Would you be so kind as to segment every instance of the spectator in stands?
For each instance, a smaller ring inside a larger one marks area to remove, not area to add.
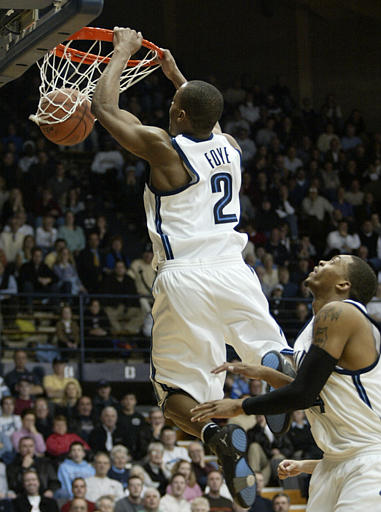
[[[66,211],[64,225],[60,226],[58,232],[58,236],[66,241],[68,249],[76,256],[85,248],[85,238],[83,230],[81,227],[75,224],[75,219],[74,212],[70,211]]]
[[[202,496],[202,492],[200,487],[197,482],[196,478],[195,473],[190,462],[185,460],[178,460],[174,465],[172,469],[172,475],[177,474],[182,474],[186,481],[186,487],[183,496],[189,503],[194,499]],[[166,490],[167,494],[173,494],[171,485],[169,485]]]
[[[63,162],[57,162],[56,164],[55,175],[47,181],[47,187],[51,190],[54,202],[55,201],[62,207],[65,202],[67,194],[72,184],[71,180],[66,177],[65,174],[66,170]]]
[[[377,287],[376,295],[374,296],[368,304],[367,307],[368,314],[377,322],[381,323],[381,283],[379,283]]]
[[[381,261],[377,257],[377,250],[378,246],[379,234],[376,232],[370,219],[366,219],[362,224],[359,233],[359,237],[362,245],[366,246],[368,249],[368,256],[370,260],[376,259],[372,263],[374,268],[377,270],[381,270]]]
[[[87,500],[80,498],[76,498],[71,501],[69,509],[69,512],[86,512],[88,511]]]
[[[57,322],[56,327],[56,331],[58,346],[60,349],[64,349],[65,353],[69,349],[72,353],[78,348],[80,340],[80,335],[79,326],[77,322],[72,318],[72,311],[70,305],[66,305],[62,307],[61,314],[61,319]]]
[[[128,442],[127,446],[134,460],[140,460],[146,453],[147,446],[142,443],[142,430],[146,428],[146,422],[144,416],[140,413],[136,411],[136,407],[137,401],[135,393],[128,392],[122,398],[120,404],[120,409],[118,415],[118,426],[128,432]]]
[[[288,435],[293,445],[294,452],[293,456],[297,459],[318,459],[322,458],[322,451],[317,446],[312,436],[310,427],[305,414],[302,410],[292,412],[292,421]]]
[[[348,222],[345,220],[341,220],[338,225],[338,229],[329,233],[327,239],[327,255],[340,254],[338,253],[353,254],[354,250],[359,248],[361,244],[359,236],[357,233],[351,234],[348,231]]]
[[[12,504],[14,512],[24,512],[28,511],[32,512],[36,511],[51,512],[59,512],[57,502],[52,498],[40,494],[40,483],[39,478],[35,470],[28,470],[23,475],[23,482],[24,492],[15,498]]]
[[[255,138],[255,142],[258,147],[261,146],[269,147],[272,139],[277,136],[274,130],[275,126],[275,119],[272,117],[268,117],[265,121],[264,126],[258,130]],[[263,109],[262,112],[263,114]]]
[[[5,432],[0,431],[0,461],[2,461],[7,464],[12,461],[14,457],[14,453],[13,448],[10,437],[4,433]],[[1,467],[0,469],[0,476],[1,474]],[[0,491],[0,498],[1,496],[1,489]]]
[[[292,317],[287,323],[286,329],[287,331],[287,339],[289,344],[292,345],[297,336],[301,331],[306,324],[311,318],[311,312],[308,307],[306,302],[298,302],[295,307],[295,313]]]
[[[38,395],[43,393],[43,389],[41,383],[41,375],[39,375],[39,369],[28,370],[27,366],[28,358],[26,351],[19,349],[13,353],[14,368],[5,375],[5,382],[13,394],[15,393],[17,384],[21,376],[26,376],[30,377],[33,381],[31,392],[32,395]]]
[[[15,402],[15,398],[11,396],[3,396],[1,399],[1,406],[0,427],[0,431],[4,434],[11,438],[14,432],[20,430],[22,427],[21,419],[19,415],[14,414]]]
[[[25,235],[20,229],[20,223],[19,219],[17,215],[13,215],[8,221],[9,227],[9,231],[4,228],[0,235],[0,247],[4,252],[7,263],[14,263],[16,260],[17,254],[21,251]]]
[[[82,443],[76,441],[71,444],[67,457],[58,467],[58,478],[61,484],[61,488],[59,492],[56,496],[62,498],[69,498],[73,497],[72,488],[72,480],[77,477],[86,478],[94,475],[95,473],[94,467],[88,463],[85,459],[86,454]]]
[[[126,268],[128,268],[130,263],[129,259],[124,250],[123,245],[123,238],[119,235],[114,235],[111,240],[111,247],[109,251],[105,257],[105,272],[111,272],[115,268],[116,262],[121,261],[124,263]]]
[[[77,477],[72,481],[71,488],[73,499],[85,499],[87,488],[85,479],[81,477]],[[70,507],[73,500],[70,500],[64,504],[61,509],[61,512],[70,512]],[[87,504],[87,512],[93,512],[95,509],[95,505],[92,501],[85,500]]]
[[[48,188],[43,188],[41,196],[36,200],[34,207],[34,213],[38,218],[43,217],[48,215],[54,217],[52,218],[56,219],[62,216],[62,211],[59,205],[53,198],[52,191]],[[37,220],[40,221],[40,219]]]
[[[197,482],[202,490],[204,490],[207,484],[207,477],[208,473],[216,469],[215,465],[206,461],[205,458],[205,452],[203,444],[199,441],[194,440],[190,443],[188,447],[188,453],[192,463],[192,467],[195,473]]]
[[[92,399],[88,396],[83,396],[78,399],[77,405],[73,413],[72,424],[73,422],[74,431],[83,439],[88,443],[89,436],[91,432],[94,428],[96,423],[96,415],[93,409]]]
[[[109,247],[110,243],[110,233],[107,219],[105,215],[99,215],[96,220],[95,232],[98,234],[99,238],[99,246],[101,250],[104,250]]]
[[[27,409],[31,409],[34,405],[35,398],[32,394],[32,379],[27,375],[23,375],[19,377],[18,382],[16,386],[17,397],[15,401],[15,414],[20,415],[22,414],[23,410]]]
[[[287,170],[292,174],[296,173],[297,170],[301,167],[303,167],[303,163],[301,159],[297,157],[297,151],[295,146],[291,145],[287,150],[287,152],[284,161],[284,165]]]
[[[274,264],[274,259],[271,253],[265,253],[263,260],[263,264],[265,271],[262,278],[263,282],[271,291],[275,285],[278,284],[279,280],[278,268],[276,264]]]
[[[144,512],[165,512],[160,507],[160,494],[157,489],[153,488],[147,488],[143,495],[143,499],[142,503],[144,507]]]
[[[205,496],[208,501],[210,505],[210,510],[223,510],[227,512],[234,512],[234,506],[232,500],[221,496],[220,491],[223,484],[223,477],[220,471],[214,470],[209,472],[207,478],[207,484],[209,488],[209,492]]]
[[[2,211],[2,218],[3,224],[6,224],[10,218],[16,215],[25,209],[24,205],[23,198],[20,188],[11,188],[8,199],[4,203]]]
[[[265,248],[266,252],[270,253],[272,255],[274,263],[277,265],[288,265],[290,257],[290,254],[286,247],[281,242],[281,235],[280,231],[278,227],[274,227],[271,231],[270,237],[268,242]]]
[[[144,470],[148,476],[150,480],[149,485],[157,489],[162,497],[165,493],[171,474],[166,468],[163,460],[164,448],[161,442],[151,442],[148,447],[148,460],[142,466]]]
[[[46,442],[46,450],[49,455],[54,457],[58,457],[66,455],[69,451],[70,447],[73,442],[78,442],[83,445],[85,450],[91,450],[88,444],[76,434],[68,431],[68,422],[66,416],[59,415],[54,418],[53,423],[53,432],[48,438]]]
[[[19,280],[22,291],[28,293],[41,293],[45,294],[58,293],[58,278],[52,271],[43,261],[43,251],[38,247],[34,247],[32,251],[32,259],[28,262],[23,264],[20,269]],[[27,297],[27,303],[30,308],[32,307],[32,297]]]
[[[104,358],[109,357],[110,353],[106,351],[102,353],[102,349],[111,349],[112,345],[109,338],[111,327],[108,317],[101,306],[99,299],[92,299],[87,310],[84,320],[85,338],[85,343],[86,349],[96,349],[88,353],[88,357],[91,359],[98,358]]]
[[[19,444],[19,451],[12,462],[7,465],[7,475],[10,488],[17,494],[21,493],[23,489],[23,475],[26,471],[33,470],[37,473],[40,483],[40,490],[43,495],[49,497],[53,497],[54,492],[60,487],[60,483],[57,478],[57,474],[54,464],[47,457],[37,456],[35,442],[33,437],[28,436],[20,439]]]
[[[57,261],[58,255],[61,251],[62,249],[67,247],[67,244],[65,240],[61,238],[57,238],[54,244],[54,249],[47,254],[44,260],[45,264],[50,268],[53,269],[53,268]]]
[[[329,122],[328,122],[325,127],[325,128],[324,132],[320,134],[317,140],[317,148],[318,148],[320,152],[325,153],[329,152],[333,139],[334,141],[335,139],[336,143],[340,143],[339,137],[334,133],[334,127],[333,123]]]
[[[68,191],[65,207],[65,213],[69,211],[76,215],[80,212],[84,210],[85,208],[84,202],[81,199],[81,191],[80,187],[73,187]]]
[[[168,426],[164,426],[161,430],[160,439],[164,447],[163,461],[167,470],[171,471],[174,464],[179,460],[183,460],[190,461],[187,451],[184,447],[180,447],[176,445],[176,438],[177,440],[176,432],[173,427]]]
[[[278,270],[279,284],[283,286],[283,291],[282,295],[284,298],[295,297],[297,294],[298,288],[297,284],[294,283],[290,281],[290,273],[287,267],[283,266],[278,268]]]
[[[66,377],[65,375],[66,361],[62,359],[57,358],[54,359],[52,364],[53,370],[53,374],[46,375],[43,380],[43,386],[45,390],[47,397],[51,400],[56,404],[62,403],[65,388],[68,382],[74,382],[81,393],[81,387],[77,379],[73,377]]]
[[[53,216],[49,215],[45,215],[42,220],[42,225],[36,229],[36,245],[43,249],[45,254],[53,249],[54,244],[57,238],[57,230],[54,226],[55,220]]]
[[[270,499],[262,497],[261,493],[264,487],[264,479],[263,474],[258,470],[255,474],[257,487],[256,490],[256,496],[255,501],[249,510],[249,512],[273,512],[272,503]]]
[[[79,400],[81,396],[81,392],[78,388],[74,382],[68,382],[65,387],[62,402],[60,405],[56,405],[55,410],[56,415],[63,415],[70,420],[75,413],[75,409]]]
[[[117,411],[119,407],[119,403],[117,399],[111,395],[111,385],[109,381],[102,379],[97,382],[96,390],[96,394],[93,399],[93,405],[96,413],[99,417],[101,412],[106,406],[113,406]]]
[[[16,256],[15,263],[15,267],[17,271],[18,271],[23,264],[31,260],[32,254],[32,250],[35,246],[35,239],[33,235],[26,235],[23,240],[22,248],[20,250],[17,254]]]
[[[112,177],[121,173],[124,165],[124,159],[122,154],[118,147],[116,147],[116,143],[108,136],[106,136],[101,143],[101,150],[96,153],[91,166],[91,174],[90,178],[92,189],[94,193],[102,193],[103,190],[110,188],[107,186],[113,182]]]
[[[34,411],[31,409],[24,409],[21,415],[22,427],[20,430],[14,432],[11,437],[12,443],[15,450],[19,452],[19,446],[20,440],[24,437],[31,437],[35,440],[36,455],[42,455],[45,453],[46,447],[44,440],[42,436],[37,430],[35,425],[36,421],[36,417]]]
[[[133,280],[127,273],[125,265],[123,261],[117,261],[114,270],[111,275],[107,276],[104,281],[102,287],[102,292],[107,294],[124,295],[131,295],[136,297],[127,298],[125,297],[107,299],[107,304],[105,310],[111,324],[112,331],[116,333],[126,332],[136,334],[139,332],[143,322],[143,317],[138,299],[135,285]]]
[[[34,409],[36,416],[36,427],[38,431],[42,434],[45,440],[50,436],[52,432],[53,424],[52,417],[50,413],[48,402],[45,397],[38,397],[35,402]]]
[[[164,415],[160,407],[152,407],[148,413],[148,421],[149,431],[148,436],[149,442],[160,441],[160,434],[162,429],[165,424],[165,420]]]
[[[99,246],[100,241],[98,233],[91,232],[88,236],[88,246],[80,252],[78,258],[78,274],[85,288],[91,293],[98,293],[102,278],[102,255]]]
[[[277,226],[279,223],[279,218],[277,214],[272,205],[272,203],[268,197],[264,197],[261,202],[261,207],[258,209],[255,221],[257,226],[260,226],[261,231],[265,234],[266,238],[268,238],[273,227]],[[255,240],[252,240],[255,245]]]
[[[321,171],[322,177],[324,195],[331,201],[335,201],[337,194],[337,189],[340,185],[339,173],[337,169],[334,168],[332,163],[327,160],[324,164],[322,172]]]
[[[337,197],[336,201],[332,201],[334,202],[332,204],[335,209],[339,209],[345,219],[346,217],[348,221],[353,222],[354,213],[354,209],[352,204],[348,202],[345,198],[345,188],[341,186],[339,186],[336,191]]]
[[[251,445],[253,442],[256,447],[259,445],[264,452],[271,465],[271,473],[273,478],[277,479],[277,467],[279,462],[285,458],[289,458],[293,453],[293,447],[290,440],[286,434],[274,437],[268,428],[265,417],[261,415],[256,416],[257,421],[256,425],[247,432],[249,445],[249,459],[253,468],[258,468],[259,465],[261,471],[267,471],[261,462],[261,453],[255,452]],[[268,482],[265,474],[265,482]]]
[[[112,449],[110,453],[111,461],[112,464],[107,476],[118,481],[122,484],[124,491],[127,487],[130,471],[130,466],[128,462],[130,458],[128,450],[125,446],[121,445],[115,445]]]
[[[96,503],[97,511],[102,512],[114,512],[115,506],[115,501],[112,496],[103,496],[98,499]]]
[[[64,246],[58,253],[53,269],[58,279],[58,285],[60,292],[76,296],[80,293],[86,293],[87,291],[81,281],[77,272],[74,260],[69,250]]]
[[[89,437],[89,443],[94,453],[100,451],[110,453],[114,446],[120,444],[126,446],[130,446],[129,437],[129,431],[117,425],[118,417],[117,410],[111,406],[107,406],[102,409],[100,416],[100,424],[93,429]]]
[[[275,512],[289,512],[290,510],[290,498],[287,493],[280,492],[282,493],[278,493],[272,498],[272,502],[273,510]]]
[[[95,469],[95,475],[90,477],[86,478],[87,490],[86,495],[86,499],[94,502],[102,496],[107,495],[113,496],[115,500],[117,500],[123,497],[123,487],[121,483],[108,477],[107,474],[111,466],[109,456],[105,453],[99,452],[95,455],[93,464]],[[116,510],[118,512],[117,507]]]
[[[362,143],[362,142],[361,138],[356,135],[356,128],[352,123],[348,123],[346,126],[344,135],[341,139],[341,144],[342,148],[345,152],[350,151],[356,148],[356,146]]]
[[[166,494],[161,498],[160,505],[165,511],[170,512],[190,512],[191,508],[189,502],[183,497],[186,487],[186,481],[184,476],[179,473],[174,473],[170,480],[171,494]]]
[[[303,214],[306,220],[306,230],[309,233],[314,244],[317,245],[316,242],[321,243],[321,237],[324,232],[325,234],[325,220],[326,216],[332,214],[334,209],[329,201],[318,193],[318,189],[314,186],[309,188],[308,195],[302,200],[302,208]]]

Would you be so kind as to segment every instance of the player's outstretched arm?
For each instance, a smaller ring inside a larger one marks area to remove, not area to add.
[[[211,373],[216,374],[226,371],[234,374],[238,374],[251,379],[263,380],[275,389],[286,385],[293,381],[292,378],[276,370],[260,365],[250,365],[243,363],[230,363],[226,362],[214,369],[213,369]]]
[[[140,49],[143,37],[141,33],[131,29],[115,27],[113,40],[114,52],[110,61],[98,82],[92,100],[92,112],[100,123],[122,146],[136,155],[149,161],[152,153],[152,144],[157,142],[159,146],[162,138],[166,132],[157,128],[144,126],[136,116],[119,108],[119,99],[120,79],[122,72],[131,56]]]
[[[291,477],[300,475],[302,473],[312,474],[315,468],[320,461],[321,460],[289,460],[285,459],[279,463],[277,470],[278,476],[281,480]]]

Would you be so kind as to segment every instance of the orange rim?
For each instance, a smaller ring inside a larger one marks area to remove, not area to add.
[[[84,64],[90,65],[96,62],[101,62],[105,64],[109,63],[111,57],[104,57],[74,49],[69,47],[68,48],[63,44],[59,44],[53,51],[57,57],[66,58],[69,54],[72,61]],[[113,30],[90,27],[84,27],[68,38],[68,40],[86,40],[112,42],[113,38]],[[163,52],[160,48],[153,43],[144,39],[143,40],[141,45],[150,50],[156,51],[159,57],[162,58]],[[129,60],[127,64],[128,67],[133,67],[139,64],[142,60]],[[152,66],[157,64],[154,62],[148,62],[143,65],[146,66]]]

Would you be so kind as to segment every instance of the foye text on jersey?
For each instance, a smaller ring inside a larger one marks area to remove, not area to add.
[[[225,147],[218,147],[207,152],[204,155],[212,169],[213,169],[218,166],[225,164],[231,163],[229,157],[228,150],[227,152],[227,147],[223,146]]]

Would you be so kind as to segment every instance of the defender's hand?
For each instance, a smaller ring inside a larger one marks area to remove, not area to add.
[[[285,459],[279,463],[277,470],[278,474],[278,477],[282,480],[287,478],[290,477],[296,476],[302,473],[302,465],[300,461],[294,460],[287,460]]]
[[[193,415],[191,419],[192,422],[198,422],[210,419],[211,418],[228,418],[243,414],[242,403],[244,399],[222,399],[224,400],[219,400],[207,402],[199,405],[190,410]]]
[[[262,379],[262,365],[249,365],[242,363],[230,363],[226,362],[221,365],[214,369],[213,369],[211,373],[216,374],[226,371],[235,374],[239,374],[246,377],[250,379]]]
[[[113,32],[113,41],[114,49],[122,52],[129,56],[135,53],[141,48],[142,44],[143,37],[141,33],[129,28],[114,27]]]

